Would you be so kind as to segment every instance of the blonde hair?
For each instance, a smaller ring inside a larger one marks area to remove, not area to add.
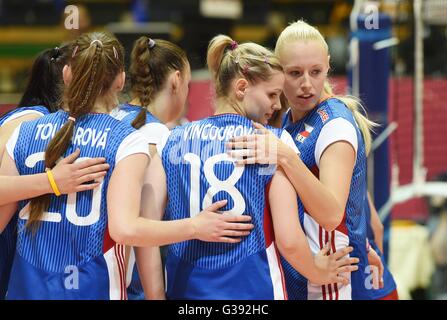
[[[241,44],[237,44],[233,39],[225,35],[218,35],[211,40],[208,47],[207,56],[207,61],[208,67],[214,79],[217,98],[227,97],[232,80],[238,77],[244,78],[251,83],[256,83],[259,81],[266,81],[270,79],[274,70],[281,71],[283,70],[276,55],[273,52],[262,46],[251,42]]]
[[[287,44],[297,41],[317,41],[329,55],[329,48],[322,34],[314,27],[301,20],[293,23],[284,29],[278,38],[276,45],[275,52],[279,57]],[[371,130],[378,125],[374,122],[368,119],[366,115],[366,112],[360,100],[355,97],[347,95],[342,96],[334,95],[332,86],[327,79],[324,84],[324,93],[339,100],[344,103],[347,107],[352,112],[356,122],[361,130],[364,141],[367,155],[370,152],[372,141]]]

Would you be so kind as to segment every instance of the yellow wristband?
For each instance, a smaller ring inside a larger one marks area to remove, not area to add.
[[[52,172],[50,168],[49,170],[47,167],[46,172],[47,176],[50,183],[51,187],[53,191],[56,196],[60,196],[61,194],[56,183]]]

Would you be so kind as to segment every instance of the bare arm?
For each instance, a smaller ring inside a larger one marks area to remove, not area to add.
[[[352,147],[348,143],[342,142],[337,142],[328,147],[324,152],[320,160],[320,166],[319,179],[313,175],[295,153],[289,152],[284,156],[279,158],[279,163],[292,183],[308,212],[322,227],[329,231],[333,230],[341,223],[344,213],[349,192],[350,185],[355,158],[355,153]]]
[[[141,203],[141,216],[149,219],[161,221],[163,215],[167,199],[166,175],[160,158],[154,150],[150,150],[153,157],[147,170],[143,187]],[[159,247],[135,247],[136,260],[139,274],[144,291],[146,299],[155,300],[161,300],[165,299],[165,292],[161,256]]]
[[[100,184],[98,182],[83,184],[90,181],[95,181],[105,176],[109,167],[105,162],[105,158],[98,158],[90,159],[77,163],[73,163],[79,155],[79,150],[77,150],[58,163],[56,167],[52,170],[57,185],[61,193],[64,194],[79,192],[96,188]],[[47,177],[46,173],[19,176],[19,175],[8,176],[8,172],[4,172],[0,177],[0,206],[22,200],[29,199],[48,193],[53,193]],[[13,161],[5,151],[4,156],[8,158]]]
[[[374,235],[374,240],[378,247],[381,253],[382,252],[383,254],[383,236],[384,228],[380,218],[372,200],[369,191],[368,193],[368,201],[370,209],[371,215],[371,225]]]
[[[112,175],[108,189],[107,198],[109,205],[109,229],[111,237],[118,243],[135,246],[159,246],[194,239],[198,239],[204,241],[234,243],[240,242],[242,236],[246,236],[254,226],[245,222],[251,221],[249,216],[233,216],[218,214],[213,212],[225,205],[224,201],[217,202],[195,217],[172,221],[160,221],[150,220],[139,216],[141,195],[147,161],[147,156],[142,154],[130,155],[118,163]],[[127,195],[122,197],[123,193]]]
[[[335,142],[326,148],[321,157],[319,165],[319,179],[311,172],[301,160],[296,152],[261,125],[256,123],[253,125],[263,133],[241,137],[236,137],[228,144],[228,148],[247,149],[248,153],[239,155],[248,155],[245,159],[237,161],[238,164],[263,163],[277,163],[283,169],[309,213],[326,231],[332,231],[341,223],[344,213],[349,192],[350,184],[355,161],[355,150],[349,143],[342,141]],[[235,157],[236,152],[230,154]]]
[[[281,253],[292,266],[312,282],[318,284],[333,283],[337,282],[342,283],[346,283],[347,279],[337,274],[341,273],[354,271],[358,267],[349,265],[358,261],[354,258],[347,258],[341,259],[353,249],[351,248],[345,248],[327,257],[328,247],[322,251],[314,258],[305,235],[298,220],[296,197],[295,190],[283,172],[278,170],[272,180],[269,194],[269,198],[277,244],[278,248]]]
[[[18,202],[4,201],[0,201],[3,202],[8,203],[8,204],[0,206],[0,234],[4,229],[6,227],[16,211],[18,207]],[[14,162],[8,153],[4,153],[4,155],[0,167],[0,175],[4,175],[13,176],[10,178],[18,178],[19,173],[18,172]],[[5,199],[7,193],[1,193],[0,199]],[[22,187],[19,185],[13,185],[18,187]],[[12,185],[9,186],[11,189]]]
[[[8,122],[1,127],[0,128],[0,159],[2,159],[5,149],[6,144],[9,139],[13,133],[14,131],[21,123],[38,119],[43,116],[36,114],[32,113],[34,114],[30,114],[24,115]]]

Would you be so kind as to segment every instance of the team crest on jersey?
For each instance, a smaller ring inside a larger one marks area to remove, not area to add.
[[[305,123],[305,130],[301,132],[296,136],[296,140],[302,143],[304,142],[306,138],[308,138],[311,133],[312,132],[314,128],[311,126]]]
[[[317,111],[320,116],[321,119],[324,124],[329,118],[329,116],[326,111],[325,111],[321,109],[320,109]]]

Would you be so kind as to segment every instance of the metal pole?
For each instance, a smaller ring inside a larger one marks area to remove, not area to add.
[[[414,0],[414,6],[415,32],[415,61],[414,66],[415,70],[414,85],[414,121],[415,125],[414,136],[414,151],[413,174],[413,183],[422,183],[425,181],[425,177],[423,167],[424,156],[423,122],[423,94],[424,68],[423,61],[424,57],[423,48],[423,40],[424,26],[422,14],[422,0]]]

